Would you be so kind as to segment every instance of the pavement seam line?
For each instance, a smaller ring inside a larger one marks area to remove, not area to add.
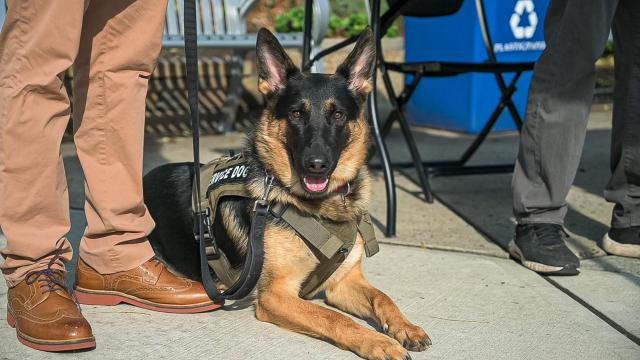
[[[612,319],[598,310],[569,290],[548,276],[544,275],[539,275],[545,280],[591,312],[610,326],[620,333],[628,338],[637,345],[640,345],[640,338],[630,332],[623,327]]]
[[[378,240],[378,243],[392,246],[409,248],[414,249],[429,250],[463,254],[467,254],[488,257],[496,259],[507,260],[512,259],[508,253],[505,253],[505,256],[500,256],[486,252],[482,252],[473,250],[469,250],[458,248],[434,245],[423,246],[421,245],[404,243],[394,242],[390,240]]]
[[[567,289],[552,279],[545,275],[539,275],[552,285],[561,291],[595,315],[614,329],[629,339],[637,345],[640,346],[640,338],[630,332],[613,320]],[[456,209],[438,196],[438,195],[434,193],[434,198],[439,201],[459,216],[462,220],[466,222],[482,235],[486,237],[489,240],[501,247],[499,243],[488,233],[484,231],[465,215],[460,212],[456,211]]]

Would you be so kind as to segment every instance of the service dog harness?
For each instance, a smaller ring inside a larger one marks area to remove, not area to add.
[[[269,216],[283,221],[295,231],[305,242],[320,262],[305,280],[300,289],[299,296],[305,298],[313,294],[339,267],[354,247],[358,232],[362,236],[367,257],[374,256],[379,250],[370,216],[366,212],[357,220],[340,222],[303,214],[294,207],[287,204],[266,201],[274,179],[271,175],[265,174],[265,192],[262,198],[256,201],[254,207],[265,206]],[[235,283],[239,276],[232,268],[225,254],[218,248],[214,238],[212,226],[219,202],[225,197],[235,197],[252,198],[246,186],[249,171],[245,156],[241,153],[235,156],[219,158],[201,167],[200,191],[204,196],[201,200],[200,205],[207,217],[205,231],[208,235],[205,247],[208,263],[220,281],[229,286]],[[259,236],[262,240],[262,235],[251,231],[250,237]],[[195,210],[197,198],[194,191],[194,208]],[[254,243],[253,239],[249,238],[250,242]]]

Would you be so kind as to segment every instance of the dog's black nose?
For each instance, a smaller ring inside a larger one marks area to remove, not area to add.
[[[307,162],[307,167],[310,173],[317,174],[321,174],[325,172],[326,172],[328,166],[327,161],[327,159],[323,157],[313,157]]]

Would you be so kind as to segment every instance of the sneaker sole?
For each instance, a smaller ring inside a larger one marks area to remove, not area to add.
[[[551,275],[575,275],[579,274],[579,268],[574,267],[573,265],[557,266],[548,265],[528,260],[524,256],[521,250],[516,244],[513,238],[508,245],[508,251],[512,256],[520,261],[522,265],[529,269],[538,273],[546,274]]]
[[[609,237],[608,233],[603,236],[602,243],[602,247],[607,253],[620,256],[636,258],[640,258],[640,245],[619,243]]]
[[[58,341],[38,339],[29,336],[21,333],[19,329],[16,326],[16,321],[12,314],[7,310],[7,324],[16,330],[17,339],[26,346],[36,350],[52,352],[61,352],[82,350],[96,348],[96,343],[94,337],[83,339],[78,339],[63,341]]]
[[[185,314],[206,312],[215,310],[220,308],[224,304],[217,304],[210,302],[202,304],[186,305],[174,305],[155,303],[125,294],[118,292],[92,290],[84,289],[80,287],[76,287],[74,293],[79,303],[87,305],[99,305],[112,306],[124,303],[149,310],[167,313],[178,313]]]

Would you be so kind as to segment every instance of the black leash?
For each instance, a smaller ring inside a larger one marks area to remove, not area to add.
[[[244,298],[252,292],[256,285],[262,270],[264,255],[264,232],[268,210],[268,203],[266,199],[268,188],[263,199],[256,201],[253,211],[252,222],[245,261],[243,269],[237,281],[227,290],[221,294],[217,289],[208,264],[208,258],[215,258],[220,256],[220,251],[217,246],[211,226],[211,220],[208,214],[202,210],[201,205],[200,179],[199,132],[198,87],[197,33],[196,0],[184,0],[184,27],[187,85],[188,100],[190,111],[193,140],[194,163],[193,167],[195,179],[194,185],[196,197],[194,213],[194,234],[199,244],[202,281],[205,290],[210,298],[217,303],[223,303],[225,299],[236,300]],[[215,253],[207,255],[205,249],[208,241],[212,247]]]

